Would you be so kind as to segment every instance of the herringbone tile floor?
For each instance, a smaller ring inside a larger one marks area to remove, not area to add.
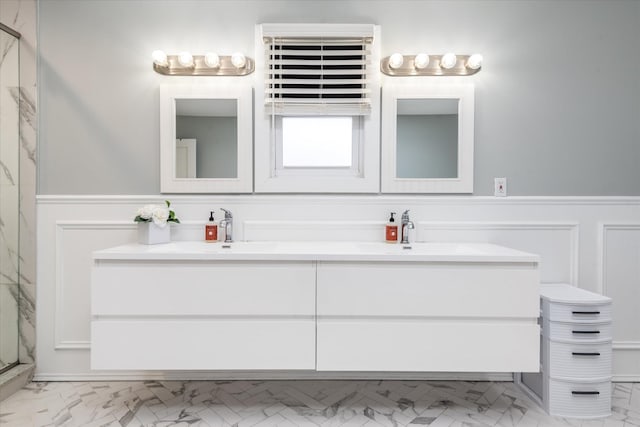
[[[0,424],[13,427],[42,426],[126,426],[130,427],[209,426],[265,427],[270,426],[390,426],[425,425],[433,427],[450,426],[622,426],[640,426],[640,383],[616,383],[613,387],[613,415],[605,420],[586,421],[549,417],[510,382],[412,381],[147,381],[125,382],[64,382],[32,383],[0,404]]]

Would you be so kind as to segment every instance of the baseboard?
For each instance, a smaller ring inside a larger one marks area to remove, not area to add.
[[[616,375],[612,376],[612,382],[636,382],[640,383],[640,375]]]

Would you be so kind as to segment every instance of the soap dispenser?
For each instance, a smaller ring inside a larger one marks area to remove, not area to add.
[[[394,218],[395,212],[391,212],[389,220],[386,227],[385,239],[387,243],[397,243],[398,239],[398,227],[396,223]]]
[[[218,226],[215,221],[213,215],[213,211],[211,211],[209,219],[205,227],[205,242],[216,242],[218,239]]]

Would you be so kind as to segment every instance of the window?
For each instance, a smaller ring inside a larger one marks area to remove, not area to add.
[[[304,116],[283,116],[276,119],[276,175],[298,175],[327,174],[348,176],[358,175],[360,171],[361,131],[361,118],[357,116],[336,116],[326,117]]]
[[[282,167],[351,167],[353,154],[353,117],[283,117],[282,122]]]
[[[256,179],[255,188],[257,192],[378,192],[379,131],[379,85],[376,65],[379,61],[377,46],[377,27],[369,25],[315,24],[261,24],[256,32],[258,51],[256,55],[256,75],[263,80],[257,83],[256,98],[256,132],[255,141],[256,163]]]

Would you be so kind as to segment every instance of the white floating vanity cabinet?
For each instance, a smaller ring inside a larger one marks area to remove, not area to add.
[[[312,262],[211,261],[201,260],[95,260],[92,282],[92,338],[91,369],[156,370],[311,370],[315,369],[315,267]]]
[[[537,271],[532,267],[495,263],[479,264],[426,262],[352,263],[322,263],[318,264],[317,349],[317,368],[326,371],[430,371],[469,372],[512,372],[522,365],[537,372],[538,327],[535,322],[539,310],[537,303],[531,301],[538,296]]]
[[[175,242],[163,246],[128,245],[95,252],[92,279],[92,370],[259,370],[444,372],[537,372],[539,368],[539,280],[537,256],[493,245],[455,245],[415,244],[409,253],[381,244],[290,242],[272,244],[240,242],[225,250],[221,245],[193,242]]]

